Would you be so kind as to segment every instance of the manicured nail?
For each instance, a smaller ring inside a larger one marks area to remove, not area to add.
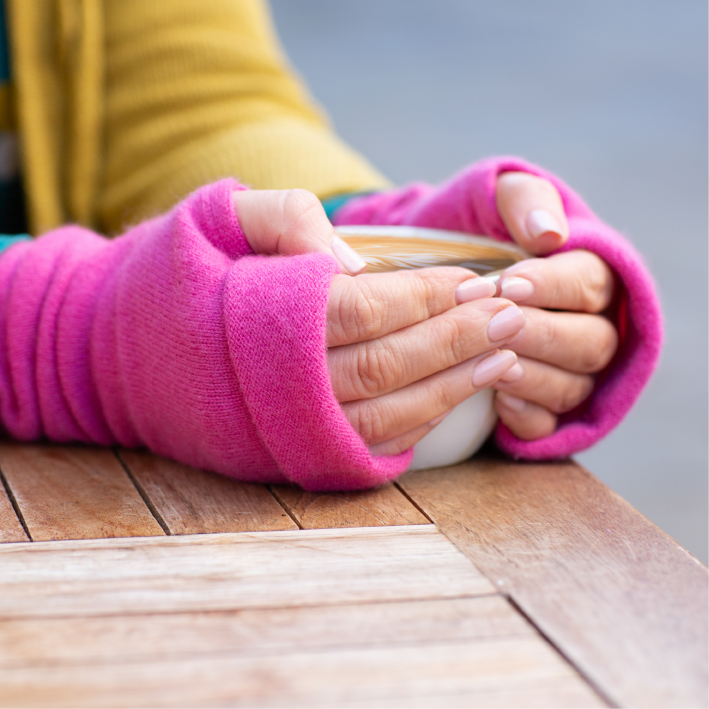
[[[514,382],[519,380],[523,375],[524,371],[519,361],[500,377],[500,380],[506,382]]]
[[[525,323],[525,319],[521,310],[515,306],[509,306],[500,311],[490,320],[487,331],[488,337],[491,341],[501,340],[510,336],[521,330]]]
[[[476,277],[463,282],[455,289],[456,303],[460,304],[483,298],[495,296],[496,290],[496,284],[486,278]]]
[[[484,359],[476,364],[472,376],[473,385],[478,388],[487,386],[493,383],[503,374],[513,366],[517,360],[516,356],[511,350],[502,350]]]
[[[560,237],[563,237],[559,223],[551,213],[542,209],[535,209],[528,214],[526,220],[526,224],[529,236],[534,240],[543,234],[551,232],[556,234]]]
[[[504,277],[501,283],[501,297],[511,300],[515,302],[526,300],[533,295],[535,291],[534,284],[530,281],[521,277]]]
[[[504,277],[510,276],[522,270],[528,270],[529,264],[542,259],[526,259],[509,266],[504,272]]]
[[[349,274],[354,275],[358,274],[365,270],[367,265],[366,261],[353,250],[353,249],[336,234],[331,237],[331,247],[334,254],[340,264]]]
[[[449,410],[429,421],[429,426],[434,427],[436,426],[444,420],[452,411],[452,409],[449,409]]]
[[[527,403],[523,399],[498,391],[497,397],[502,403],[504,405],[516,412],[521,413],[527,408]]]

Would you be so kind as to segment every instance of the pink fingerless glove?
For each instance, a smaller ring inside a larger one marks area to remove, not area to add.
[[[440,187],[416,184],[389,192],[353,199],[335,213],[336,225],[353,224],[412,225],[484,234],[506,242],[512,240],[497,211],[495,194],[498,174],[510,171],[523,171],[545,178],[553,183],[560,193],[569,222],[570,238],[558,252],[584,248],[599,255],[616,272],[621,289],[615,322],[620,336],[619,352],[607,369],[598,376],[593,394],[581,407],[560,417],[557,430],[551,436],[531,441],[520,440],[500,421],[496,431],[496,443],[505,452],[517,458],[534,459],[562,458],[591,446],[618,425],[631,408],[647,383],[658,361],[662,342],[662,322],[659,304],[652,280],[636,250],[615,231],[600,221],[577,194],[555,176],[540,168],[516,158],[493,158],[476,163]]]
[[[254,256],[240,229],[231,198],[237,183],[226,180],[198,190],[166,215],[142,224],[112,242],[74,225],[53,231],[34,241],[15,245],[0,256],[0,414],[3,426],[14,438],[142,446],[188,464],[213,470],[244,480],[264,482],[294,481],[307,489],[357,489],[383,484],[405,470],[412,453],[388,458],[374,458],[345,418],[331,388],[326,359],[326,307],[331,278],[339,270],[334,259],[318,254],[292,257]]]

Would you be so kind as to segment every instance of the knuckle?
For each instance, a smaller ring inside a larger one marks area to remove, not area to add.
[[[376,396],[390,390],[394,385],[397,378],[397,371],[401,362],[393,347],[383,345],[378,339],[364,344],[358,350],[357,375],[363,389],[369,396]]]
[[[367,444],[374,444],[386,440],[387,427],[385,421],[385,415],[378,401],[375,400],[371,401],[363,402],[356,408],[355,421],[351,422],[359,434]]]
[[[605,266],[590,269],[586,277],[581,284],[581,290],[580,299],[583,310],[590,313],[598,313],[605,309],[608,305],[611,299],[613,281]]]
[[[281,206],[282,213],[281,217],[283,226],[282,231],[284,237],[300,237],[307,233],[314,227],[320,224],[325,215],[320,202],[314,194],[306,190],[298,188],[284,190]]]
[[[316,196],[312,193],[304,189],[298,188],[285,190],[283,208],[285,213],[291,216],[296,216],[309,211],[320,204]]]
[[[589,376],[580,376],[574,378],[573,382],[569,383],[558,392],[556,397],[549,407],[552,412],[556,414],[563,414],[575,408],[589,396],[593,388],[593,379]]]
[[[355,278],[350,280],[346,295],[341,298],[338,309],[338,316],[341,329],[349,341],[355,342],[365,340],[376,335],[381,329],[385,315],[383,303],[375,297],[363,282]]]
[[[536,337],[535,337],[538,349],[542,359],[545,359],[548,353],[552,352],[558,339],[558,334],[555,320],[547,314],[543,312],[542,317],[536,317],[534,326]]]
[[[596,321],[596,327],[589,327],[585,329],[586,335],[586,341],[581,362],[583,373],[595,373],[606,367],[613,357],[616,351],[618,342],[618,335],[613,325],[607,320],[599,316],[592,316]]]
[[[430,316],[434,309],[434,303],[436,299],[437,290],[440,285],[439,280],[429,274],[425,276],[415,271],[408,271],[412,276],[411,287],[415,302],[419,302],[423,304],[426,314]]]
[[[432,333],[433,340],[432,345],[432,350],[444,353],[447,359],[447,365],[452,366],[468,358],[466,352],[468,342],[462,330],[461,325],[455,317],[437,317]]]
[[[436,403],[439,408],[446,411],[453,408],[458,402],[455,394],[451,388],[442,378],[435,378],[431,383],[430,391],[428,393],[427,399]]]

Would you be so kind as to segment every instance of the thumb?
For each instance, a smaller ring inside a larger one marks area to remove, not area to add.
[[[523,172],[505,172],[498,177],[496,187],[496,201],[499,214],[515,242],[530,253],[540,256],[559,249],[569,238],[569,227],[561,198],[557,190],[548,180]]]
[[[258,254],[298,255],[309,253],[323,253],[334,257],[346,273],[353,275],[363,272],[366,268],[366,262],[335,233],[318,198],[312,193],[302,189],[285,190],[246,190],[233,192],[233,201],[242,231],[253,251]]]

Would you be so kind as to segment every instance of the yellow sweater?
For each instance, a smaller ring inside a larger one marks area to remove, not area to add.
[[[7,0],[15,118],[20,137],[22,169],[30,228],[35,235],[71,220],[114,234],[126,225],[165,210],[196,187],[229,174],[257,189],[303,187],[323,198],[343,192],[380,189],[389,184],[371,165],[338,139],[291,70],[277,42],[267,9],[262,0]]]

